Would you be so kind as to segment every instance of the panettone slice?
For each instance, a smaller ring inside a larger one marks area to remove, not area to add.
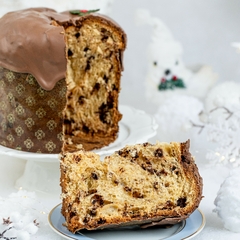
[[[155,224],[173,224],[187,218],[198,206],[202,197],[202,179],[199,174],[198,169],[193,158],[189,152],[189,141],[184,143],[157,143],[153,145],[149,143],[127,146],[101,161],[100,156],[94,153],[83,150],[72,153],[62,153],[61,158],[61,176],[62,198],[62,213],[66,220],[66,226],[72,233],[82,229],[94,230],[108,227],[138,224],[142,225]]]

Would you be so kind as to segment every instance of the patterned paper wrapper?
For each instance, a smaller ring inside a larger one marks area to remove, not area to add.
[[[47,91],[42,88],[31,74],[25,73],[17,73],[4,68],[0,67],[0,144],[9,148],[15,149],[23,151],[42,153],[59,153],[62,145],[62,110],[64,109],[66,102],[66,86],[65,79],[60,80],[56,85],[53,90]]]

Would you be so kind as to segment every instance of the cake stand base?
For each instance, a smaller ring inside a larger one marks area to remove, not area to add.
[[[26,164],[23,174],[16,182],[15,186],[19,189],[24,189],[30,191],[35,191],[43,193],[54,194],[60,195],[60,166],[59,162],[43,162],[31,161],[27,161]]]

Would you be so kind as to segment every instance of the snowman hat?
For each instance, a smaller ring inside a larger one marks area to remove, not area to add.
[[[172,33],[166,25],[159,19],[155,17],[152,17],[149,11],[145,9],[140,9],[136,10],[135,18],[137,26],[138,25],[142,25],[147,24],[151,26],[153,31],[152,36],[152,44],[156,45],[157,48],[162,47],[164,48],[169,47],[173,48],[175,53],[181,54],[182,52],[182,47],[180,43],[181,42],[176,41],[173,36]]]

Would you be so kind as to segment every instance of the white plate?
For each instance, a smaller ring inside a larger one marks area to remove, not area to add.
[[[93,151],[102,156],[112,153],[117,150],[118,150],[128,144],[134,144],[144,142],[150,138],[156,135],[156,133],[158,126],[154,118],[150,115],[145,113],[144,111],[138,110],[128,106],[120,105],[118,110],[122,113],[123,117],[119,124],[119,135],[115,142],[106,147]],[[26,152],[12,149],[0,146],[0,154],[23,159],[43,162],[56,161],[58,160],[58,154],[45,154]]]
[[[170,240],[189,239],[197,235],[204,228],[205,224],[205,218],[202,212],[198,209],[193,212],[188,219],[181,222],[169,228],[156,227],[144,229],[139,228],[137,225],[132,227],[124,227],[120,228],[91,231],[84,230],[79,233],[74,234],[67,230],[67,228],[63,226],[65,220],[61,213],[61,204],[55,206],[49,214],[48,219],[50,225],[53,230],[58,234],[66,239],[73,240],[121,240],[125,239],[130,240],[158,240],[165,239]]]

